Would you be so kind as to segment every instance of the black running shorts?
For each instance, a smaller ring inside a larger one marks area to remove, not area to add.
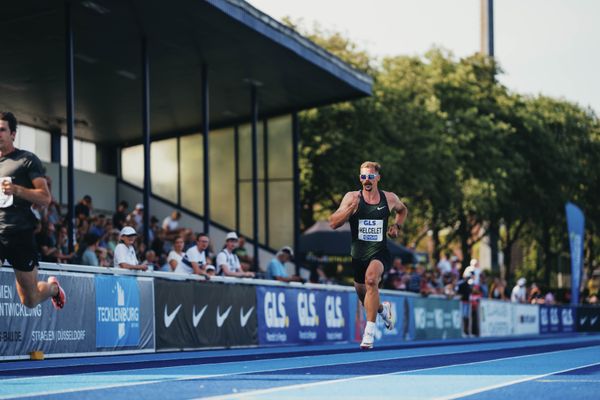
[[[352,258],[352,265],[354,276],[354,280],[356,283],[363,284],[365,283],[365,278],[366,272],[370,262],[373,260],[378,260],[382,262],[384,269],[384,271],[390,268],[391,264],[391,256],[388,250],[387,249],[380,251],[370,258],[366,260]]]
[[[0,234],[0,262],[3,263],[6,259],[14,269],[26,272],[32,271],[36,267],[39,265],[38,258],[33,232],[29,230],[6,234]]]

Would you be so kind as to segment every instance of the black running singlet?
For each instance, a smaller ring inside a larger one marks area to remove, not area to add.
[[[351,256],[355,259],[368,260],[380,251],[387,251],[387,234],[388,220],[390,213],[386,197],[383,191],[379,190],[380,200],[378,204],[370,204],[366,203],[361,193],[359,197],[359,204],[357,212],[350,217],[350,224],[352,237]]]

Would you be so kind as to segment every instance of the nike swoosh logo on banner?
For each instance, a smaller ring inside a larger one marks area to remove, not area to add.
[[[166,328],[168,328],[172,323],[177,314],[182,306],[182,304],[180,304],[173,312],[169,314],[167,311],[167,305],[165,305],[164,314],[164,323]]]
[[[254,306],[250,308],[246,314],[244,314],[243,306],[241,309],[240,314],[240,321],[241,327],[245,327],[251,315],[253,310],[254,310]]]
[[[220,309],[218,306],[217,311],[216,319],[217,321],[217,326],[220,327],[221,327],[227,318],[232,308],[232,306],[229,306],[229,307],[225,313],[221,314],[220,313]]]
[[[580,325],[584,325],[587,319],[587,317],[582,317],[584,318],[580,318]]]
[[[377,210],[381,210],[385,208],[385,206],[381,206],[383,207],[377,207]]]
[[[193,326],[196,327],[199,323],[201,319],[207,308],[207,305],[206,305],[202,308],[198,314],[195,313],[195,304],[193,307]]]
[[[590,325],[595,325],[595,324],[598,319],[598,317],[594,317],[590,319]]]

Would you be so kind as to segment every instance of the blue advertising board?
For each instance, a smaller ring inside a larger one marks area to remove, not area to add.
[[[541,305],[539,309],[540,316],[539,320],[540,328],[540,333],[556,333],[571,332],[575,331],[575,307],[553,306],[549,306]]]
[[[296,288],[264,287],[258,286],[256,290],[257,302],[259,344],[286,344],[336,342],[349,340],[349,330],[348,326],[349,316],[348,298],[346,294],[342,292]]]
[[[120,276],[96,276],[95,280],[96,290],[96,346],[100,348],[137,347],[140,342],[140,292],[136,277]]]

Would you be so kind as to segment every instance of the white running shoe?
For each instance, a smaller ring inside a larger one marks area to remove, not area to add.
[[[362,341],[360,345],[360,348],[364,350],[370,349],[373,347],[374,339],[374,333],[372,332],[368,332],[365,330]]]
[[[392,330],[394,326],[394,316],[392,312],[391,302],[385,301],[383,302],[382,303],[383,309],[380,315],[384,323],[387,330]]]

